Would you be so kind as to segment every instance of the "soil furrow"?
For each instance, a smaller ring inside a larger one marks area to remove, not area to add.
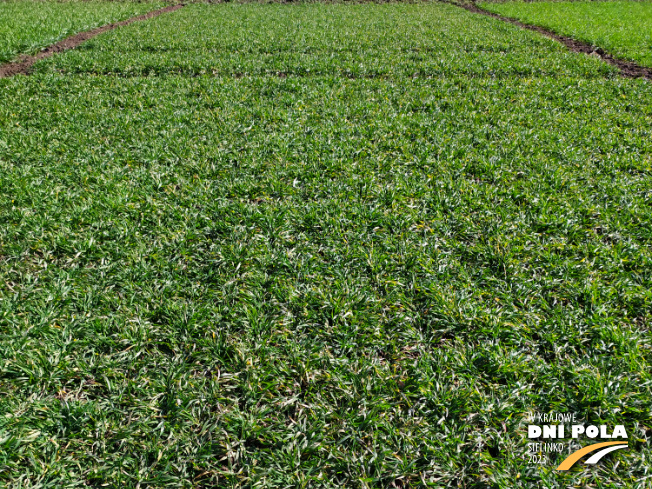
[[[641,78],[652,79],[652,68],[645,67],[631,61],[616,58],[602,49],[586,42],[557,34],[555,32],[539,26],[523,23],[515,19],[503,16],[483,9],[475,4],[446,2],[459,6],[471,12],[487,16],[516,25],[522,28],[540,33],[563,44],[571,51],[599,57],[606,62],[618,68],[620,71],[621,76],[628,78]]]
[[[175,11],[183,7],[183,4],[177,4],[134,17],[118,22],[109,24],[87,31],[76,34],[51,45],[34,55],[22,55],[16,60],[0,66],[0,78],[8,77],[20,74],[29,74],[31,66],[38,61],[49,57],[55,54],[77,47],[82,43],[100,34],[116,28],[128,25],[134,22],[150,19],[169,12]]]

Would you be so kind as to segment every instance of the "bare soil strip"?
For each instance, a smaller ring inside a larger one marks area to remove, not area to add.
[[[177,4],[134,17],[118,22],[109,24],[87,31],[76,34],[51,45],[47,47],[42,51],[34,55],[22,55],[15,61],[0,66],[0,78],[9,77],[20,74],[29,74],[31,66],[38,61],[49,57],[57,53],[77,47],[82,43],[100,34],[119,27],[125,26],[134,22],[153,18],[165,13],[171,12],[182,8],[184,4]]]
[[[522,28],[538,32],[563,44],[571,51],[599,57],[606,62],[620,69],[621,76],[628,78],[641,78],[652,79],[652,68],[641,66],[634,62],[615,58],[600,48],[585,42],[568,37],[562,36],[542,27],[523,23],[517,20],[494,13],[483,9],[475,4],[461,3],[454,4],[474,13],[485,15],[516,25]]]

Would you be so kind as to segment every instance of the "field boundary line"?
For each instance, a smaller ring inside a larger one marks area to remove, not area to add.
[[[448,0],[441,0],[447,3],[463,8],[471,12],[491,17],[517,26],[525,29],[537,32],[561,43],[573,52],[599,57],[604,61],[618,68],[622,77],[629,78],[644,78],[652,80],[652,68],[642,66],[633,61],[617,58],[592,44],[569,37],[557,34],[553,31],[543,27],[531,24],[527,24],[513,18],[504,16],[484,9],[473,3],[458,3]]]
[[[154,18],[162,14],[175,11],[183,7],[184,4],[172,5],[121,21],[104,25],[88,31],[80,32],[48,46],[38,53],[34,55],[22,55],[16,60],[0,65],[0,78],[5,78],[21,74],[28,75],[33,64],[52,55],[74,48],[86,41],[102,33],[136,22]]]

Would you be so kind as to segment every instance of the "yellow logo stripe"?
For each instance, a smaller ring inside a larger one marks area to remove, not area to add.
[[[601,448],[614,445],[627,445],[627,443],[622,441],[618,442],[606,442],[594,444],[584,447],[574,452],[570,455],[558,466],[556,470],[563,471],[568,470],[581,458],[585,455]]]

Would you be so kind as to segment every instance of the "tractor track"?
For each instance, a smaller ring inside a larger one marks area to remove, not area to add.
[[[622,77],[629,78],[644,78],[652,80],[652,68],[642,66],[634,62],[617,58],[600,48],[583,41],[560,35],[548,29],[538,26],[524,23],[512,18],[503,16],[486,10],[472,3],[457,3],[452,1],[442,0],[448,3],[463,8],[471,12],[491,17],[502,21],[507,22],[522,28],[540,33],[561,43],[567,47],[570,51],[598,57],[610,64],[618,68]]]
[[[546,36],[563,44],[571,51],[598,57],[608,63],[620,69],[620,75],[626,78],[644,78],[652,80],[652,68],[645,67],[631,61],[617,58],[601,49],[586,42],[569,37],[560,35],[548,29],[538,26],[524,23],[512,18],[503,16],[486,10],[473,3],[460,3],[450,0],[441,0],[447,3],[463,8],[470,12],[491,17]],[[104,32],[136,22],[153,18],[165,13],[175,11],[183,7],[183,4],[176,4],[118,22],[109,24],[87,31],[76,34],[51,45],[34,55],[22,55],[16,60],[0,66],[0,79],[20,74],[28,75],[34,63],[58,53],[77,47],[82,43]]]
[[[184,6],[183,4],[177,4],[153,11],[118,22],[108,24],[91,30],[78,33],[48,46],[38,53],[34,55],[21,55],[17,60],[1,65],[0,66],[0,78],[4,78],[21,74],[28,75],[34,63],[58,53],[74,48],[86,41],[102,33],[136,22],[154,18],[165,13],[176,11]]]

